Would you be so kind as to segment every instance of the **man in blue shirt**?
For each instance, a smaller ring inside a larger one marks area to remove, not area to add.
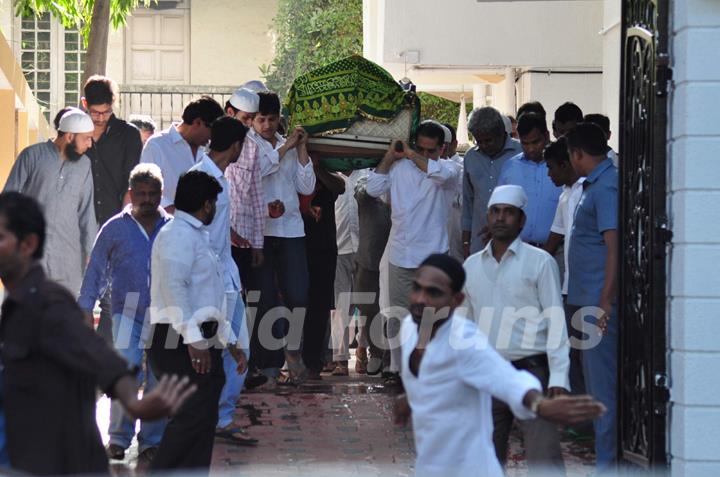
[[[82,285],[78,302],[86,314],[91,314],[97,300],[111,286],[112,329],[115,348],[131,365],[139,367],[138,380],[143,383],[142,363],[149,326],[145,326],[146,311],[150,304],[150,259],[153,242],[158,232],[171,218],[160,206],[162,194],[162,176],[159,167],[153,164],[139,164],[131,171],[129,180],[131,203],[120,213],[108,220],[99,233],[93,248],[89,264]],[[135,422],[126,416],[119,402],[113,399],[110,414],[108,457],[122,460],[135,434]],[[151,461],[164,432],[165,421],[141,421],[141,429],[138,435],[139,447],[139,461]],[[152,373],[147,373],[146,393],[154,388],[157,383]]]
[[[618,255],[617,220],[618,210],[618,172],[607,155],[607,140],[602,130],[594,124],[581,123],[566,136],[572,165],[578,174],[586,177],[582,196],[576,210],[570,242],[569,255],[570,272],[567,302],[581,312],[583,332],[588,336],[587,341],[581,342],[583,368],[587,392],[607,406],[606,414],[594,421],[597,463],[598,471],[611,471],[617,456],[616,441],[617,353],[618,318],[616,310]]]
[[[462,228],[463,252],[466,259],[469,255],[480,251],[485,245],[482,235],[484,230],[487,226],[487,204],[492,192],[497,185],[501,170],[506,161],[522,151],[518,141],[508,136],[500,112],[491,107],[475,108],[469,116],[468,129],[474,137],[477,146],[467,151],[464,160],[462,212],[461,224]]]
[[[545,118],[535,113],[526,113],[519,116],[517,128],[523,152],[510,159],[504,165],[497,185],[517,185],[522,186],[528,197],[528,203],[525,210],[526,214],[526,224],[521,233],[521,237],[524,242],[541,248],[548,239],[562,188],[554,185],[548,174],[548,169],[543,156],[543,149],[549,141],[549,134]]]

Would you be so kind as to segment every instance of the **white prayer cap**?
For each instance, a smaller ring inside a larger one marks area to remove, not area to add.
[[[248,113],[257,113],[259,108],[259,97],[257,93],[244,87],[241,87],[234,92],[228,102],[236,109]]]
[[[452,142],[452,134],[449,128],[442,124],[440,124],[440,125],[443,130],[444,134],[444,142],[448,144]]]
[[[527,195],[522,186],[516,185],[502,185],[495,188],[492,193],[488,203],[488,209],[492,206],[498,204],[505,204],[514,206],[521,209],[524,209],[528,201]]]
[[[94,125],[90,116],[79,109],[75,108],[70,108],[61,118],[58,125],[58,131],[68,133],[88,133],[94,131]]]
[[[264,92],[268,91],[268,89],[264,83],[262,81],[258,80],[251,80],[242,85],[242,89],[243,88],[247,89],[256,93],[259,92]]]
[[[512,123],[510,119],[507,115],[503,114],[501,115],[503,120],[505,131],[509,136],[512,132]]]

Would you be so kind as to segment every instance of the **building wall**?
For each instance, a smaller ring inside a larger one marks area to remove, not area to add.
[[[720,421],[720,281],[716,273],[720,259],[720,129],[718,125],[720,118],[720,63],[716,60],[720,43],[720,3],[716,0],[671,0],[671,54],[674,78],[671,108],[669,176],[670,182],[669,202],[674,235],[669,273],[669,320],[671,351],[671,417],[670,446],[673,476],[697,477],[720,475],[720,441],[717,437]]]
[[[278,0],[185,0],[179,7],[185,9],[189,8],[189,47],[186,52],[186,59],[189,63],[189,78],[184,84],[216,86],[236,86],[248,80],[260,78],[259,66],[271,62],[274,54],[273,43],[272,22],[278,10]],[[129,31],[122,29],[111,33],[109,43],[107,74],[122,84],[130,83],[128,52]],[[133,22],[131,18],[127,28],[133,28]],[[162,14],[163,10],[157,10],[154,14]],[[135,85],[143,82],[134,81]]]
[[[191,27],[191,83],[200,85],[229,86],[237,86],[249,80],[260,78],[259,66],[271,63],[273,56],[272,22],[278,10],[278,0],[192,0],[190,17]]]
[[[419,64],[430,65],[488,66],[527,66],[560,68],[597,67],[602,64],[602,42],[597,33],[602,29],[603,5],[602,1],[545,1],[523,2],[494,2],[459,0],[392,0],[385,3],[384,22],[384,42],[381,59],[389,63],[404,63],[398,54],[408,50],[419,51]]]
[[[518,107],[528,101],[541,101],[547,113],[548,126],[551,130],[554,111],[564,102],[571,101],[578,105],[585,114],[592,113],[604,113],[604,107],[602,94],[603,86],[603,74],[562,74],[526,73],[516,82],[518,92],[517,103]],[[615,95],[615,102],[619,96]]]

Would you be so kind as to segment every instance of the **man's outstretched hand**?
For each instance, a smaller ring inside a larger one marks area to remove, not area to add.
[[[191,395],[196,391],[197,386],[191,383],[188,377],[181,378],[176,375],[169,376],[163,375],[156,386],[151,392],[144,394],[142,399],[137,399],[137,384],[134,376],[125,376],[118,380],[115,386],[115,394],[129,414],[136,419],[151,420],[174,415]]]
[[[603,404],[588,395],[573,396],[567,395],[561,395],[556,397],[543,399],[538,405],[537,410],[537,415],[542,418],[551,422],[561,424],[575,424],[596,419],[605,413],[606,409]]]

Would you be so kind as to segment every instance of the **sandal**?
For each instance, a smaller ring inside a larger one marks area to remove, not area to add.
[[[253,447],[257,445],[259,441],[257,439],[249,437],[242,427],[229,427],[227,428],[217,428],[215,432],[215,437],[226,439],[231,441],[239,445]]]
[[[277,380],[277,384],[282,385],[287,385],[298,386],[304,383],[307,379],[308,371],[301,358],[294,360],[286,353],[286,361],[288,373],[286,374],[281,373]]]
[[[335,369],[331,372],[332,376],[349,376],[348,362],[346,361],[338,361],[336,364]]]

